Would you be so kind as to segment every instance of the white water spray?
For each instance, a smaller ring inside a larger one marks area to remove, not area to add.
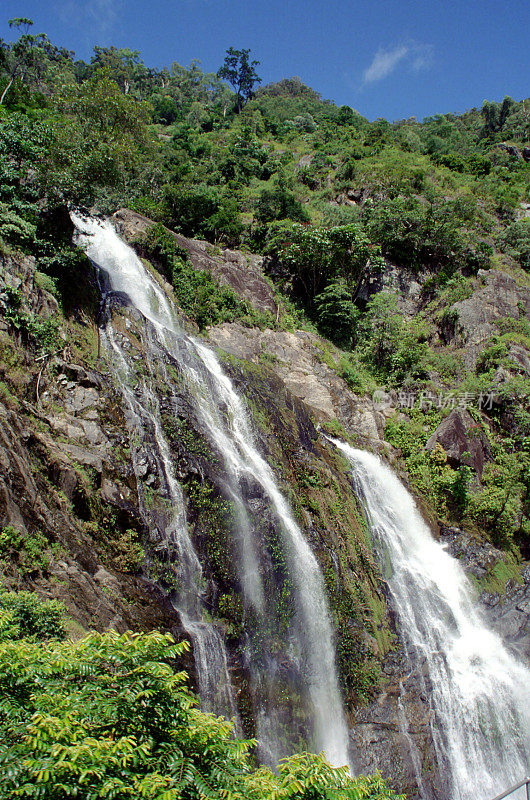
[[[237,477],[249,477],[259,485],[270,501],[280,526],[286,555],[293,580],[300,621],[301,646],[308,664],[306,679],[314,712],[314,723],[317,747],[324,749],[331,763],[341,765],[348,762],[348,740],[336,674],[334,648],[322,577],[316,560],[293,516],[288,504],[278,489],[270,467],[260,455],[256,448],[244,405],[211,351],[196,341],[195,348],[215,387],[217,396],[205,397],[200,409],[204,421],[224,456],[228,471]],[[224,420],[220,416],[219,409],[224,409]]]
[[[328,759],[339,766],[348,763],[348,738],[336,673],[332,630],[327,608],[322,577],[316,560],[293,516],[288,504],[278,489],[271,470],[256,448],[244,405],[212,352],[201,343],[186,335],[179,326],[177,314],[170,300],[133,251],[118,236],[110,223],[75,218],[75,222],[82,235],[81,243],[89,257],[107,273],[113,291],[121,291],[152,325],[160,347],[181,364],[198,414],[216,447],[223,455],[229,480],[228,493],[232,493],[239,523],[238,536],[242,554],[242,583],[246,601],[254,608],[258,619],[264,615],[264,599],[256,544],[250,520],[243,505],[240,481],[246,479],[254,482],[268,500],[281,531],[284,552],[293,585],[298,617],[296,649],[301,652],[304,662],[303,679],[310,702],[316,748],[324,750]],[[274,721],[268,718],[262,726],[263,733],[270,728],[276,736]],[[271,750],[284,755],[281,743],[276,740]],[[179,489],[175,496],[180,504]],[[192,620],[195,627],[200,620]]]
[[[379,555],[392,569],[387,579],[395,609],[411,660],[427,666],[430,702],[433,710],[432,729],[441,777],[447,776],[447,793],[451,800],[487,800],[525,778],[530,762],[530,671],[507,651],[498,635],[487,628],[476,607],[472,587],[460,566],[431,535],[411,496],[390,469],[377,457],[336,440],[332,440],[351,463],[354,482],[364,506]],[[421,773],[417,783],[421,788]]]
[[[133,466],[137,477],[141,474],[144,459],[148,450],[156,472],[170,502],[169,514],[154,514],[146,500],[145,486],[142,480],[138,480],[138,492],[142,517],[152,533],[155,529],[162,540],[156,545],[167,561],[172,563],[178,586],[173,603],[192,642],[198,687],[204,710],[221,714],[234,720],[236,731],[240,732],[240,725],[228,671],[226,652],[222,637],[213,625],[204,621],[204,614],[200,597],[202,577],[202,569],[188,533],[183,494],[174,474],[169,444],[163,430],[159,400],[154,388],[156,370],[160,370],[167,383],[167,374],[155,341],[146,333],[144,344],[145,370],[139,383],[129,362],[127,352],[110,323],[101,334],[103,343],[109,353],[115,379],[125,401],[126,420],[131,433]],[[122,264],[127,275],[127,254],[120,239],[114,248],[114,242],[105,236],[104,228],[94,221],[73,217],[80,232],[79,242],[98,266],[117,263]],[[154,284],[143,288],[142,307],[149,309],[156,320],[169,309],[164,293]]]

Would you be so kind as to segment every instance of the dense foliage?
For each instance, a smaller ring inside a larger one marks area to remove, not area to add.
[[[201,712],[185,683],[186,675],[175,668],[186,646],[158,633],[146,635],[91,634],[78,641],[62,641],[64,634],[60,624],[60,608],[52,602],[41,603],[35,596],[0,594],[0,797],[51,800],[76,796],[82,800],[140,798],[159,800],[202,800],[222,798],[237,800],[317,800],[401,800],[378,776],[351,779],[346,768],[334,769],[320,756],[301,753],[281,763],[276,774],[252,765],[252,742],[234,738],[232,723]]]

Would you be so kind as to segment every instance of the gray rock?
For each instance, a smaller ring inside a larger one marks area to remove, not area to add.
[[[500,602],[500,596],[498,593],[494,593],[482,592],[479,599],[485,606],[493,607],[497,606]]]
[[[450,463],[456,466],[464,464],[473,468],[481,477],[485,462],[491,459],[491,449],[487,439],[482,431],[468,412],[463,409],[455,409],[439,425],[428,440],[425,446],[428,451],[432,451],[436,444],[440,444],[446,453]]]
[[[35,259],[31,256],[18,256],[0,258],[0,283],[8,287],[16,289],[23,295],[25,304],[30,312],[45,317],[57,315],[59,307],[56,299],[44,289],[40,288],[35,278],[36,268]]]
[[[99,394],[95,388],[85,388],[80,385],[74,384],[73,391],[65,403],[65,408],[69,413],[78,414],[97,405],[99,398]]]
[[[496,147],[505,150],[508,154],[512,156],[518,160],[520,160],[524,157],[518,147],[512,144],[503,143],[499,143],[494,146]]]
[[[298,162],[298,169],[303,169],[309,167],[312,162],[314,158],[314,154],[309,154],[301,157]]]
[[[515,215],[517,219],[524,219],[530,217],[530,203],[520,203],[519,208],[515,210]],[[530,148],[524,148],[528,153],[528,158],[525,160],[530,162]]]
[[[260,311],[267,311],[273,314],[277,313],[277,306],[272,288],[264,278],[261,267],[262,257],[228,249],[221,249],[201,240],[190,239],[168,230],[178,244],[187,252],[191,263],[195,268],[209,272],[222,284],[230,287],[241,297],[248,300],[253,307]],[[120,231],[130,242],[136,240],[155,223],[151,219],[127,209],[121,209],[112,217]]]
[[[530,376],[530,355],[524,346],[519,344],[511,344],[509,350],[509,355],[510,359],[513,363],[516,370],[517,371]]]
[[[82,434],[88,441],[92,445],[104,445],[108,443],[108,441],[101,428],[96,422],[82,418],[78,418],[78,422],[82,429]]]
[[[101,498],[106,502],[108,502],[114,505],[121,506],[125,503],[130,501],[131,495],[130,488],[120,485],[106,477],[103,477],[100,490]]]
[[[73,459],[82,465],[90,467],[96,470],[96,472],[101,473],[103,468],[103,464],[102,457],[97,453],[92,450],[88,450],[84,448],[68,443],[60,443],[55,441],[54,446],[57,450],[62,451],[69,457]]]
[[[397,309],[402,313],[408,316],[415,316],[422,305],[422,284],[416,274],[409,270],[398,267],[388,261],[385,270],[379,274],[371,276],[368,282],[362,285],[358,295],[359,300],[369,301],[373,295],[381,291],[389,291],[395,293],[397,298]]]
[[[488,624],[495,629],[509,647],[525,658],[530,658],[530,563],[521,572],[524,584],[513,580],[508,581],[502,594],[484,591],[479,596]],[[451,555],[458,559],[466,573],[477,578],[483,577],[492,570],[496,563],[505,560],[506,554],[485,541],[479,540],[467,533],[453,527],[440,525],[440,538],[446,545]]]
[[[425,694],[425,678],[420,671],[413,669],[401,650],[388,655],[383,668],[388,678],[386,688],[374,701],[356,711],[351,721],[350,738],[354,763],[360,772],[366,774],[379,770],[392,787],[405,794],[412,800],[433,800],[447,797],[441,789],[441,776],[437,775],[436,763],[431,734],[431,713]]]
[[[470,297],[454,304],[450,308],[457,314],[457,322],[455,328],[456,343],[464,346],[463,356],[467,367],[474,368],[478,356],[488,339],[495,333],[497,321],[507,317],[518,319],[530,315],[530,289],[519,285],[511,276],[498,270],[480,270],[477,275],[483,284],[482,288],[477,289]]]
[[[384,425],[384,415],[376,410],[370,399],[358,397],[351,392],[337,372],[324,360],[320,337],[304,331],[291,332],[250,329],[234,323],[228,323],[209,329],[209,337],[213,344],[230,354],[263,365],[281,379],[287,389],[321,419],[326,420],[337,418],[361,440],[368,445],[377,449],[383,448],[382,433]]]

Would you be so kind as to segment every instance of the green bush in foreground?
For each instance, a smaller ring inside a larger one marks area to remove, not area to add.
[[[155,800],[184,800],[223,798],[227,800],[274,800],[327,798],[337,800],[397,800],[401,797],[389,790],[379,776],[351,779],[346,768],[332,768],[321,755],[299,754],[283,761],[276,774],[265,768],[253,768],[249,754],[254,742],[233,738],[231,723],[200,711],[185,683],[186,675],[171,668],[188,646],[158,632],[145,635],[92,634],[76,642],[57,640],[37,643],[28,639],[18,639],[0,642],[0,797],[48,800],[110,798],[117,800],[148,798]]]

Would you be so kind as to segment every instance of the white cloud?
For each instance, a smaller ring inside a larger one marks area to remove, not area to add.
[[[409,47],[402,45],[386,51],[380,48],[375,55],[369,67],[364,71],[363,78],[364,83],[369,83],[383,79],[396,69],[397,65],[408,55]]]
[[[121,4],[113,0],[92,0],[85,4],[85,13],[88,18],[92,20],[95,26],[99,27],[100,33],[105,36],[108,35],[113,28],[118,17],[118,11]]]
[[[412,67],[414,71],[419,71],[423,69],[428,69],[432,64],[434,56],[434,48],[430,45],[416,45],[413,51]]]
[[[374,57],[370,65],[364,70],[363,77],[363,85],[378,81],[383,79],[390,75],[401,64],[408,64],[415,71],[419,71],[427,68],[431,66],[434,52],[431,45],[425,45],[412,43],[399,45],[389,49],[379,48]]]
[[[120,15],[123,11],[123,0],[57,0],[55,7],[62,22],[73,26],[84,31],[87,42],[96,36],[101,44],[101,40],[105,40],[110,36],[119,20]]]

